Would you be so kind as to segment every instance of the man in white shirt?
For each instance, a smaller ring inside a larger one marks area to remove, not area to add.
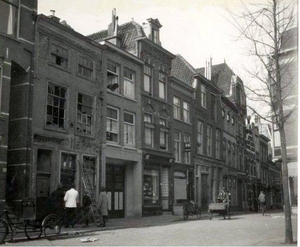
[[[74,226],[75,215],[76,211],[77,205],[79,203],[78,198],[79,193],[77,192],[79,191],[75,190],[75,186],[76,185],[72,184],[71,187],[66,193],[64,197],[66,213],[66,223],[65,227],[69,227],[69,225],[72,225],[72,229]]]

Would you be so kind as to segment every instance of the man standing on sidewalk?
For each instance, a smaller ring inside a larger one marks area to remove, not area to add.
[[[75,190],[75,187],[74,182],[71,186],[71,187],[66,193],[64,197],[66,213],[66,226],[64,227],[69,227],[71,224],[73,229],[75,222],[74,224],[76,210],[78,202],[78,196],[79,194],[77,190]]]
[[[98,198],[97,206],[100,212],[100,227],[105,227],[105,224],[108,217],[108,198],[106,192],[106,188],[102,187],[101,186],[101,191]]]

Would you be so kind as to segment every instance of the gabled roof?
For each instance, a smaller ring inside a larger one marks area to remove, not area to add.
[[[220,63],[222,64],[212,65],[211,71],[211,81],[216,85],[223,90],[226,95],[228,95],[230,90],[231,84],[231,79],[234,74],[235,76],[235,74],[226,63]],[[203,68],[199,68],[198,67],[197,72],[204,76],[205,74],[205,69],[204,67]]]
[[[136,42],[133,42],[133,40],[138,38],[141,37],[146,37],[146,36],[141,25],[140,25],[134,21],[133,21],[120,25],[118,25],[118,31],[117,36],[120,40],[122,49],[129,51],[136,49]],[[97,42],[103,41],[104,40],[108,38],[108,30],[102,30],[102,31],[88,35],[87,37]]]
[[[177,54],[175,58],[172,61],[171,75],[181,81],[190,86],[192,86],[194,79],[194,75],[198,73],[197,72],[180,54]]]

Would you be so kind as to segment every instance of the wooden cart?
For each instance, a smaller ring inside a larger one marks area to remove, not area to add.
[[[223,216],[223,217],[225,220],[227,216],[229,220],[230,218],[230,207],[228,203],[211,203],[209,206],[208,212],[209,214],[209,219],[211,220],[213,217],[213,213],[216,213]]]

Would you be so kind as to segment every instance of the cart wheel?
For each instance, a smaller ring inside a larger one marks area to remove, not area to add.
[[[42,229],[44,233],[45,237],[50,238],[54,238],[59,236],[60,235],[61,227],[62,227],[60,219],[57,215],[53,214],[49,214],[51,215],[46,216],[42,223]]]
[[[6,241],[6,237],[9,233],[8,226],[6,222],[2,220],[0,222],[0,244],[2,244]]]
[[[40,237],[42,234],[42,227],[40,223],[41,222],[31,221],[27,221],[25,224],[25,234],[28,239],[31,240],[40,238]]]
[[[211,221],[213,217],[211,212],[209,212],[209,218]]]
[[[198,207],[197,212],[197,219],[200,219],[201,217],[201,207]]]

